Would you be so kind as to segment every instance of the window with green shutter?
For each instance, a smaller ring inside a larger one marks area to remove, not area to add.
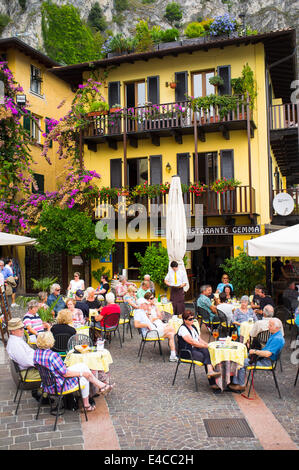
[[[49,132],[48,120],[51,118],[47,117],[45,119],[45,133],[48,134]],[[49,148],[52,148],[53,144],[52,139],[49,144]]]

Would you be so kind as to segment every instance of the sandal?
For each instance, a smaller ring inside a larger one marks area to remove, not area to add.
[[[85,409],[86,412],[91,412],[95,410],[95,407],[91,405],[87,406],[89,407],[84,407],[84,408],[83,410],[82,408],[82,413],[84,413],[84,409]]]
[[[116,385],[114,384],[111,385],[107,384],[105,386],[100,389],[100,394],[103,396],[110,392],[114,387]]]

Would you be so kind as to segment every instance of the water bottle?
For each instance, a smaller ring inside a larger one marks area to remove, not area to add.
[[[96,347],[97,351],[100,351],[101,345],[101,340],[102,339],[98,338],[96,343]]]

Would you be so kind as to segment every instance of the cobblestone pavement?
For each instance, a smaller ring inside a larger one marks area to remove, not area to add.
[[[195,391],[193,375],[188,381],[188,366],[180,365],[175,385],[171,386],[176,364],[168,362],[168,350],[166,342],[162,345],[165,355],[165,364],[160,357],[157,346],[154,350],[152,344],[146,344],[141,364],[137,357],[140,340],[138,333],[134,330],[132,340],[128,333],[122,349],[116,336],[109,346],[114,362],[110,368],[112,378],[116,383],[115,389],[106,398],[111,418],[122,450],[144,450],[227,449],[259,450],[263,448],[257,438],[208,438],[203,420],[211,418],[245,418],[231,393],[214,394],[210,389],[203,368],[196,368],[199,390]],[[15,392],[15,386],[11,378],[4,350],[0,346],[0,450],[21,449],[84,449],[84,440],[78,412],[67,411],[59,421],[58,430],[53,433],[54,418],[50,416],[47,407],[43,407],[39,419],[35,420],[37,403],[28,392],[24,393],[18,415],[14,415],[15,405],[12,400]],[[287,331],[288,338],[282,357],[283,373],[278,366],[277,375],[283,399],[279,400],[271,374],[256,373],[254,385],[260,397],[299,447],[299,428],[298,399],[299,385],[293,387],[297,366],[290,363],[289,331]]]

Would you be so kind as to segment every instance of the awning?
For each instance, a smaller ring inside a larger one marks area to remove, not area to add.
[[[267,256],[274,257],[278,256],[297,257],[299,256],[299,224],[298,224],[274,232],[248,241],[248,252],[249,256]]]
[[[21,246],[24,245],[33,245],[37,243],[35,239],[29,237],[16,235],[2,232],[0,232],[0,246],[4,246],[17,245]]]

